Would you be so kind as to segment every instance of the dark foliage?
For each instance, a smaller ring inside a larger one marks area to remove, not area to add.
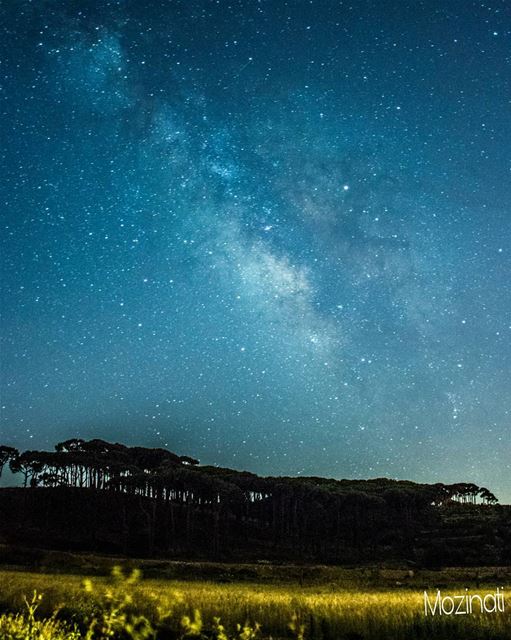
[[[370,480],[338,480],[322,478],[260,477],[251,473],[200,465],[195,459],[165,450],[126,446],[97,439],[89,441],[74,439],[57,444],[54,451],[19,451],[0,446],[0,463],[9,465],[12,472],[22,474],[24,488],[0,489],[0,534],[6,542],[62,549],[81,549],[147,556],[300,560],[345,563],[398,559],[405,559],[426,565],[455,564],[511,564],[511,508],[499,506],[490,490],[467,483],[427,485],[381,478]]]

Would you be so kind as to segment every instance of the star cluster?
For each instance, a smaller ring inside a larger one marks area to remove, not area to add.
[[[511,288],[510,156],[511,14],[507,0],[480,2],[342,1],[96,0],[23,0],[3,7],[1,49],[2,209],[2,440],[20,448],[51,447],[57,440],[81,435],[168,448],[212,463],[268,474],[406,478],[426,482],[470,481],[490,487],[502,500],[511,501]]]

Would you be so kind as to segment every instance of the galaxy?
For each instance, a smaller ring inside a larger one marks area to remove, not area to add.
[[[15,0],[0,8],[2,212],[1,441],[21,449],[53,448],[55,442],[72,437],[101,438],[133,445],[165,447],[212,464],[269,475],[412,479],[418,482],[470,482],[489,487],[503,502],[511,502],[511,117],[511,10],[508,2],[375,0],[329,1],[225,0]]]

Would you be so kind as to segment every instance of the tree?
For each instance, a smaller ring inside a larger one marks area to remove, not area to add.
[[[481,487],[479,491],[479,495],[481,499],[484,504],[497,504],[498,500],[494,494],[486,488],[485,487]]]
[[[0,478],[1,478],[4,466],[10,462],[13,459],[19,456],[19,451],[15,448],[8,446],[4,445],[0,445]]]
[[[24,478],[24,487],[28,486],[30,477],[30,486],[37,486],[37,477],[43,468],[43,464],[39,458],[39,452],[35,451],[27,451],[10,459],[9,466],[12,473],[22,473]]]
[[[78,438],[74,438],[61,442],[57,443],[55,446],[55,450],[58,452],[66,452],[83,451],[83,446],[86,442],[82,439]]]

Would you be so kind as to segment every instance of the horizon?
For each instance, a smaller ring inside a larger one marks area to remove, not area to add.
[[[398,482],[408,482],[419,485],[449,484],[477,484],[468,479],[460,479],[456,481],[448,483],[439,480],[428,482],[421,482],[408,478],[401,478],[385,476],[353,477],[345,477],[327,476],[320,474],[312,474],[304,475],[300,474],[274,475],[262,475],[250,469],[240,468],[225,467],[213,462],[203,464],[201,460],[197,460],[197,467],[213,467],[233,471],[240,473],[250,473],[263,478],[275,479],[282,478],[311,479],[318,478],[337,481],[360,482],[379,480],[388,480]],[[22,478],[11,471],[7,464],[0,478],[0,488],[9,488],[22,486]],[[158,449],[159,448],[179,456],[189,456],[189,452],[184,453],[163,447],[147,447],[142,444],[136,444],[127,445],[121,442],[115,441],[110,442],[99,437],[94,439],[102,440],[110,444],[119,445],[126,447],[136,447],[152,449]],[[498,504],[501,506],[511,506],[511,502],[509,503],[502,501],[497,494]],[[58,442],[52,449],[42,449],[41,451],[51,453],[55,453]],[[7,478],[19,481],[15,484],[8,484]],[[483,486],[492,492],[492,486]],[[9,443],[0,442],[0,446],[5,445]],[[39,451],[39,450],[28,449],[25,451]],[[18,453],[25,453],[22,450]]]

